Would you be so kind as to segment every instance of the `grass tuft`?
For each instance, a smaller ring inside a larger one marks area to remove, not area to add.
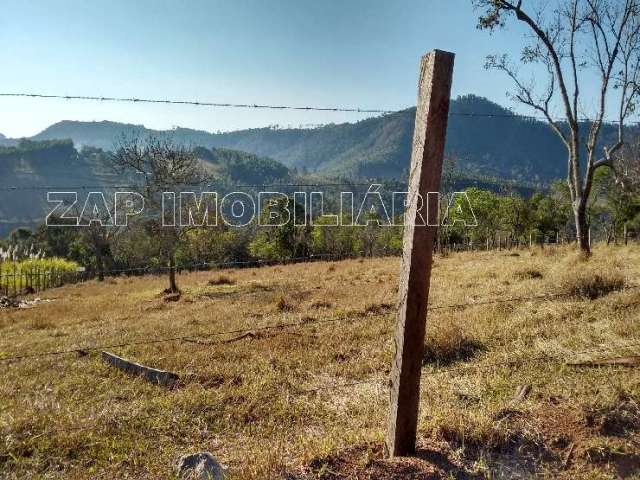
[[[220,275],[214,278],[213,278],[208,281],[208,285],[213,286],[230,285],[234,285],[236,284],[236,280],[229,277],[225,275]]]
[[[365,314],[374,315],[379,315],[390,312],[395,308],[393,304],[387,303],[372,303],[366,305],[364,311]]]
[[[316,309],[326,309],[333,308],[334,305],[330,302],[323,300],[317,300],[319,301],[315,301],[311,304],[311,308]]]
[[[428,333],[425,346],[425,352],[423,358],[423,364],[447,365],[459,361],[466,361],[470,359],[479,351],[483,350],[484,346],[479,342],[471,338],[458,326],[454,324],[445,324]]]
[[[283,295],[280,295],[277,300],[276,303],[276,309],[279,311],[284,312],[291,311],[295,310],[295,306],[288,301]]]
[[[590,271],[582,271],[575,273],[571,273],[564,276],[560,283],[560,292],[564,294],[575,298],[593,300],[607,295],[613,292],[622,290],[625,286],[625,281],[624,277],[617,273],[611,272],[605,272],[597,273]]]
[[[516,272],[514,276],[518,279],[520,280],[539,279],[543,278],[543,274],[538,270],[536,269],[527,269]]]

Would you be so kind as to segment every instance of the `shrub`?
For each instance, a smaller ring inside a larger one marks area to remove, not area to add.
[[[208,285],[212,286],[227,285],[235,285],[236,281],[233,279],[225,275],[219,275],[218,277],[211,279],[208,281]]]
[[[296,308],[289,302],[287,300],[284,296],[280,295],[276,302],[276,309],[282,312],[288,311],[292,311]]]
[[[367,304],[364,310],[364,314],[375,315],[381,315],[392,311],[395,307],[394,305],[387,303],[375,303],[371,304]]]
[[[464,361],[468,360],[473,357],[478,350],[482,350],[482,346],[479,342],[468,337],[465,333],[459,326],[450,323],[439,327],[427,333],[423,363],[434,363],[440,365],[444,365],[463,360]]]
[[[520,280],[535,279],[539,279],[543,278],[543,274],[538,270],[534,269],[527,269],[525,270],[519,271],[515,273],[515,277]]]
[[[322,300],[317,300],[319,301],[315,301],[311,304],[311,308],[316,309],[325,309],[332,308],[333,304],[330,302]]]
[[[625,279],[620,274],[601,272],[603,273],[585,272],[565,276],[560,285],[560,293],[572,297],[593,300],[606,295],[612,292],[622,290],[625,286]]]

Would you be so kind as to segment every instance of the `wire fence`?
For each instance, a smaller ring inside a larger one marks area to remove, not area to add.
[[[17,266],[8,270],[13,273],[0,272],[0,294],[4,293],[5,297],[15,297],[38,293],[51,288],[55,288],[70,284],[80,283],[103,277],[154,275],[159,275],[174,270],[178,274],[216,269],[245,268],[257,268],[280,265],[286,265],[303,262],[336,261],[359,258],[361,256],[334,254],[310,254],[302,257],[295,257],[273,260],[256,259],[252,260],[216,262],[195,262],[174,267],[156,264],[137,267],[96,270],[87,270],[83,268],[76,271],[60,270],[28,269],[20,272]]]
[[[236,329],[212,331],[196,331],[168,337],[140,338],[125,342],[95,344],[44,351],[30,351],[0,357],[0,363],[9,366],[21,361],[81,354],[86,355],[112,349],[179,342],[194,343],[209,349],[229,342],[229,338],[204,343],[200,340],[262,332],[277,332],[313,326],[348,323],[388,317],[392,312],[370,313],[321,318],[310,321],[302,320]],[[99,276],[148,275],[167,273],[174,266],[148,265],[139,267],[94,271],[29,271],[0,274],[0,292],[9,297],[38,293],[48,289],[91,280]],[[345,106],[304,106],[216,102],[208,101],[72,95],[52,95],[37,93],[0,93],[0,97],[12,97],[128,103],[183,105],[200,107],[307,111],[389,115],[398,111],[382,108],[368,108]],[[524,365],[542,364],[566,364],[569,357],[620,351],[639,348],[640,342],[626,342],[620,345],[594,345],[585,349],[566,352],[561,355],[542,355],[467,365],[424,367],[425,376],[448,375],[459,375],[498,368],[517,368]],[[504,236],[494,236],[483,241],[468,239],[458,242],[438,241],[436,248],[437,253],[490,250],[507,251],[538,247],[549,247],[563,245],[575,241],[574,234],[533,234],[527,239]],[[177,267],[177,272],[232,268],[254,268],[302,262],[335,261],[358,258],[354,255],[317,254],[280,260],[256,260],[217,262],[199,262]],[[288,396],[301,397],[363,386],[372,386],[384,389],[388,388],[388,381],[379,379],[388,375],[387,370],[373,373],[374,378],[331,383],[317,387],[308,388],[289,383],[281,385]],[[505,298],[489,298],[455,304],[429,306],[428,311],[453,310],[508,303],[542,302],[571,297],[573,295],[560,293],[545,293],[537,295]],[[136,185],[117,184],[103,185],[59,186],[34,185],[28,186],[0,186],[0,191],[53,190],[73,189],[80,190],[132,188]],[[68,428],[53,428],[40,432],[31,432],[13,437],[19,441],[33,441],[40,437],[66,432],[78,432],[105,428],[99,420]],[[234,188],[258,188],[271,187],[294,188],[349,187],[370,186],[363,183],[350,182],[346,183],[308,183],[304,184],[270,183],[249,185],[235,185]],[[451,112],[450,117],[483,118],[512,118],[547,121],[545,117],[512,113],[496,114],[465,112]],[[128,416],[124,423],[157,418],[159,413]],[[183,382],[193,381],[195,375],[189,372],[178,372]],[[625,233],[624,243],[638,239],[638,233]],[[625,290],[639,290],[640,285],[629,285]],[[280,390],[266,395],[282,395],[284,391]],[[631,302],[627,307],[637,307],[640,302]],[[323,128],[320,124],[312,128]]]
[[[15,362],[28,359],[92,352],[102,351],[106,349],[145,345],[149,345],[232,335],[240,335],[268,331],[349,322],[368,319],[374,317],[383,317],[388,316],[389,312],[364,312],[359,315],[349,314],[338,317],[329,317],[312,320],[304,320],[243,328],[223,331],[196,332],[196,331],[181,335],[168,337],[139,339],[126,342],[89,345],[65,349],[39,352],[30,352],[14,355],[0,357],[0,362]],[[536,295],[502,298],[479,299],[471,302],[441,305],[430,305],[427,309],[428,311],[455,310],[474,307],[512,303],[541,302],[575,297],[574,293],[544,293]],[[628,291],[636,291],[640,289],[640,285],[630,284],[624,288]],[[629,307],[640,303],[637,302],[629,305]]]
[[[623,345],[611,346],[596,345],[582,350],[567,352],[560,355],[540,355],[496,362],[481,363],[476,365],[467,365],[444,367],[435,366],[432,370],[423,369],[423,376],[428,378],[445,374],[460,376],[473,372],[489,371],[499,368],[506,368],[513,369],[538,364],[547,364],[564,365],[571,364],[571,359],[576,360],[578,356],[605,353],[614,355],[629,354],[628,350],[640,348],[640,342],[628,342]],[[384,390],[390,389],[389,381],[378,378],[388,376],[388,371],[384,370],[372,374],[377,378],[371,378],[341,382],[333,382],[316,387],[307,388],[288,382],[281,384],[277,392],[263,393],[263,399],[273,398],[277,395],[285,395],[289,398],[297,398],[326,393],[332,395],[337,391],[364,386],[374,387]],[[40,437],[64,433],[72,433],[91,430],[97,430],[106,426],[97,421],[76,426],[63,428],[52,428],[38,433],[32,432],[12,436],[14,441],[25,442],[32,441]],[[133,415],[127,418],[124,424],[129,424],[134,421],[158,420],[158,413],[141,415]],[[197,375],[189,373],[181,373],[181,387],[198,376]],[[611,364],[608,369],[621,367]]]
[[[5,271],[0,270],[0,296],[12,298],[39,293],[52,288],[58,288],[68,284],[76,284],[107,277],[128,276],[157,275],[165,274],[173,270],[178,274],[193,272],[239,268],[255,268],[302,263],[340,261],[372,257],[363,252],[357,254],[311,253],[305,256],[294,257],[270,260],[260,259],[215,262],[211,261],[195,262],[174,266],[155,264],[125,268],[93,269],[80,268],[76,271],[34,268],[22,270],[15,266]],[[561,234],[531,234],[528,239],[516,238],[506,235],[494,235],[484,241],[476,241],[469,239],[462,241],[450,241],[445,238],[439,238],[434,247],[434,252],[441,255],[447,255],[451,253],[492,251],[497,252],[510,252],[515,255],[524,250],[552,248],[564,246],[576,242],[576,236],[569,233]],[[615,243],[626,244],[640,242],[640,232],[628,231],[622,240],[615,239]],[[373,257],[380,258],[386,256],[398,257],[398,252],[388,252],[384,254],[377,254]],[[601,243],[605,242],[609,243],[608,239],[598,239]]]
[[[393,109],[377,107],[331,106],[293,105],[241,102],[222,102],[198,100],[190,100],[131,97],[123,97],[92,95],[82,95],[72,94],[66,95],[24,92],[1,92],[0,97],[9,98],[20,98],[65,100],[69,101],[73,100],[118,103],[154,104],[177,105],[203,107],[245,109],[262,110],[281,110],[326,112],[368,114],[392,114],[412,107],[407,106]],[[514,118],[547,121],[547,117],[543,115],[535,115],[519,114],[514,112],[496,113],[486,113],[459,111],[453,111],[448,114],[454,116],[474,118]],[[618,124],[620,119],[614,119],[604,118],[605,123]],[[584,122],[595,122],[596,120],[586,117],[581,117],[577,120]],[[556,122],[565,120],[562,118],[551,118]]]

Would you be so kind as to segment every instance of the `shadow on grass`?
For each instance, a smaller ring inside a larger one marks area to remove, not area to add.
[[[465,362],[471,360],[479,353],[486,351],[485,345],[477,340],[462,336],[454,336],[456,337],[446,339],[436,338],[428,338],[425,346],[425,350],[423,358],[423,365],[442,366],[447,366],[459,362]]]

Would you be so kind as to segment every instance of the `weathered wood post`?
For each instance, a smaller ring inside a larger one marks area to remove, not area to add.
[[[386,440],[386,452],[388,456],[404,456],[415,452],[418,417],[420,380],[426,327],[426,320],[434,241],[437,234],[438,206],[427,204],[426,216],[420,213],[421,199],[428,199],[428,192],[439,192],[440,188],[454,61],[454,54],[436,50],[422,57],[418,91],[418,96],[403,241],[403,256],[400,276],[398,310],[395,337],[395,352],[391,373],[390,407]]]

